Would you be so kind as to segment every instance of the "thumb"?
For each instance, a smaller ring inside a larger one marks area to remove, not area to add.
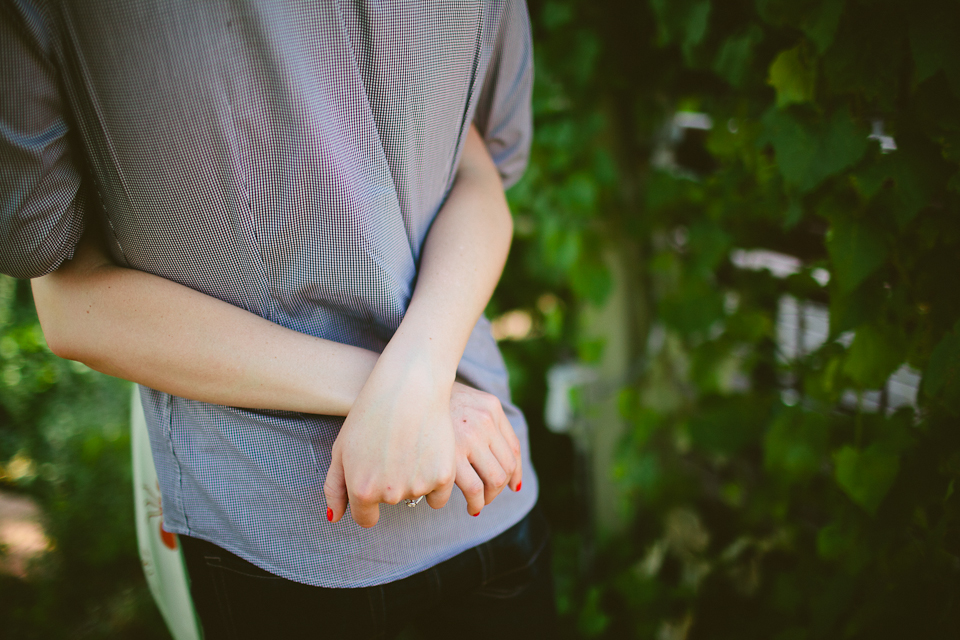
[[[342,459],[337,448],[334,448],[330,466],[327,473],[324,485],[324,490],[327,506],[327,519],[332,522],[337,522],[342,518],[346,510],[348,498]]]

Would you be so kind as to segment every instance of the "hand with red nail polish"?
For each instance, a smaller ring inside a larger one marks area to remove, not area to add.
[[[485,505],[491,503],[507,485],[514,491],[519,491],[522,481],[521,453],[519,440],[504,413],[500,401],[494,396],[457,382],[452,390],[450,407],[456,443],[456,484],[466,497],[468,514],[478,516]]]
[[[379,519],[381,504],[395,505],[405,499],[415,499],[425,495],[428,506],[438,510],[445,505],[453,489],[455,472],[455,442],[449,410],[450,383],[437,379],[429,348],[419,341],[419,336],[402,340],[396,336],[384,351],[342,425],[331,452],[331,462],[324,484],[326,503],[332,510],[331,522],[337,522],[344,516],[348,503],[353,520],[362,527],[374,527]]]
[[[451,189],[423,241],[409,305],[348,412],[331,451],[331,460],[324,486],[327,506],[332,507],[334,523],[342,518],[349,502],[352,517],[360,526],[373,527],[379,519],[379,503],[393,504],[425,495],[428,505],[438,509],[445,505],[455,481],[467,495],[470,512],[477,512],[510,482],[514,488],[520,480],[518,442],[496,397],[453,382],[465,349],[496,286],[508,255],[514,225],[504,194],[501,176],[478,129],[470,124]]]

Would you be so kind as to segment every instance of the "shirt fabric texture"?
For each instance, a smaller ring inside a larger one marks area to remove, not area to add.
[[[0,271],[20,278],[43,276],[71,257],[86,220],[101,220],[115,262],[181,283],[297,331],[380,352],[397,329],[412,295],[424,238],[450,190],[469,125],[475,122],[508,187],[525,168],[531,135],[530,108],[532,61],[529,20],[524,0],[410,2],[263,0],[7,0],[0,9]],[[504,492],[475,519],[457,488],[445,509],[382,505],[377,527],[363,530],[348,515],[335,524],[327,523],[323,483],[342,418],[278,411],[256,411],[196,402],[141,387],[168,531],[206,539],[281,577],[323,587],[361,587],[389,582],[417,573],[498,535],[520,520],[535,504],[539,487],[529,457],[526,422],[510,400],[506,369],[485,317],[479,319],[457,372],[473,386],[498,396],[521,442],[525,489]]]

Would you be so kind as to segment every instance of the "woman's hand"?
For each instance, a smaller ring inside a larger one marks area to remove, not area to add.
[[[428,352],[392,342],[384,352],[349,412],[332,449],[332,457],[324,488],[328,507],[327,518],[335,523],[343,516],[349,501],[353,519],[362,527],[373,527],[379,520],[379,503],[396,504],[404,499],[415,499],[426,494],[428,504],[435,509],[443,507],[449,499],[455,479],[455,443],[450,411],[451,381],[438,380]]]
[[[449,405],[456,441],[456,484],[466,497],[468,513],[478,516],[484,505],[491,503],[507,485],[514,491],[520,490],[522,479],[520,443],[497,397],[457,382],[453,387]]]
[[[426,494],[430,505],[439,509],[448,500],[455,474],[472,497],[468,499],[475,515],[483,505],[477,497],[477,477],[484,485],[484,502],[489,502],[516,473],[502,444],[504,418],[497,416],[488,400],[485,419],[473,423],[460,417],[459,426],[486,423],[456,440],[450,414],[451,394],[458,365],[471,334],[496,285],[506,260],[512,234],[512,222],[498,171],[474,125],[470,125],[454,185],[424,240],[414,291],[403,318],[350,411],[334,445],[325,487],[330,520],[340,520],[349,500],[353,517],[361,526],[370,527],[378,522],[380,502],[392,503]],[[458,405],[460,411],[482,414],[477,400]]]
[[[343,516],[349,501],[354,520],[362,526],[373,527],[379,519],[379,503],[395,504],[404,498],[414,499],[425,494],[431,507],[442,508],[448,500],[452,489],[449,469],[438,461],[450,460],[448,434],[453,433],[455,483],[466,497],[468,513],[475,516],[507,486],[518,492],[522,482],[520,443],[497,397],[457,382],[443,401],[443,412],[436,414],[436,394],[426,393],[432,386],[417,383],[420,373],[412,365],[406,375],[386,377],[394,382],[385,389],[368,385],[349,414],[334,445],[331,465],[325,484],[329,519],[335,522]],[[364,395],[368,390],[370,401],[365,401]]]

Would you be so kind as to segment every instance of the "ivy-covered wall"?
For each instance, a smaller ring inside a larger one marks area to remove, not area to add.
[[[511,275],[564,301],[567,329],[544,334],[557,355],[589,362],[608,349],[629,349],[636,365],[620,391],[620,412],[631,427],[612,472],[625,494],[621,509],[630,526],[584,564],[561,559],[560,604],[573,635],[615,638],[946,638],[960,635],[960,252],[960,3],[953,0],[669,0],[590,2],[531,2],[537,52],[536,137],[532,169],[510,195],[519,229]],[[626,275],[644,296],[631,345],[582,340],[576,309],[603,303],[613,284],[603,257],[613,246],[635,257]],[[521,380],[529,379],[522,343],[505,345]],[[549,315],[530,309],[546,326]]]

